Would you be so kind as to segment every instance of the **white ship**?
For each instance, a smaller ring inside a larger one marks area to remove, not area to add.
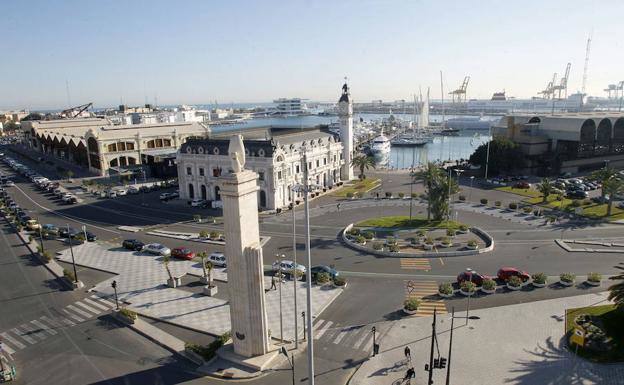
[[[371,147],[371,151],[376,154],[386,154],[390,152],[391,146],[390,140],[383,134],[383,126],[380,131],[380,135],[374,138]]]

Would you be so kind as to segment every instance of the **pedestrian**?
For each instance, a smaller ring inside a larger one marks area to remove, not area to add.
[[[411,352],[409,346],[406,346],[404,350],[404,352],[405,358],[411,361]]]
[[[276,283],[276,278],[274,275],[271,279],[271,286],[270,290],[277,290]]]
[[[403,380],[404,382],[407,381],[407,384],[410,384],[412,378],[415,378],[415,371],[413,367],[410,367],[407,371],[405,376]]]
[[[339,202],[337,205],[337,211],[340,211],[341,204]]]

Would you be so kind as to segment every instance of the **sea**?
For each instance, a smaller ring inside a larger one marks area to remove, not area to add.
[[[433,141],[422,146],[416,147],[398,147],[392,146],[391,150],[387,157],[378,159],[377,168],[402,169],[408,169],[422,165],[428,162],[447,161],[456,161],[469,158],[476,148],[490,139],[490,134],[488,130],[462,130],[455,136],[434,136]],[[338,116],[307,115],[306,116],[286,117],[258,118],[247,120],[240,124],[211,125],[212,132],[238,132],[244,135],[246,129],[268,126],[306,127],[321,124],[330,124],[338,121]],[[391,114],[354,113],[354,121],[380,121],[388,118]],[[412,114],[394,113],[395,118],[399,119],[412,120]],[[442,115],[430,115],[430,122],[442,122]],[[484,116],[484,118],[494,121],[501,117]],[[458,116],[448,115],[444,118],[453,118]]]

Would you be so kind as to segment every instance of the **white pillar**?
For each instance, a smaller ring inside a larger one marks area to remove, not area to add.
[[[342,152],[344,164],[341,167],[341,179],[346,181],[354,179],[353,167],[351,166],[351,162],[353,155],[354,146],[353,129],[353,108],[347,84],[343,84],[343,92],[339,100],[338,106],[338,110],[340,129],[340,138],[343,148]]]

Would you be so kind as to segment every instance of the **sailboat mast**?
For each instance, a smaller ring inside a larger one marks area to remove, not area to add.
[[[440,76],[441,94],[442,112],[442,126],[444,126],[445,116],[444,96],[443,79],[443,75],[441,70],[440,72]]]

